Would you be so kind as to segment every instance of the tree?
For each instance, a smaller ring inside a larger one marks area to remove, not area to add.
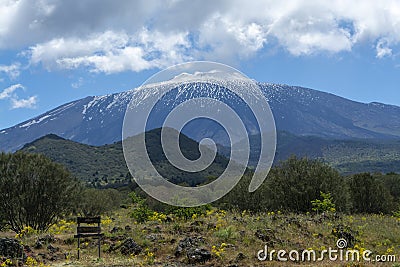
[[[336,210],[345,212],[349,210],[350,202],[348,185],[343,177],[335,170],[326,164],[317,160],[312,160],[305,158],[298,158],[293,156],[271,169],[266,180],[256,191],[249,193],[248,188],[252,175],[245,175],[239,182],[232,191],[219,201],[220,205],[227,207],[231,206],[243,210],[261,211],[270,210],[276,210],[296,212],[305,212],[310,211],[313,207],[311,202],[320,197],[320,192],[324,192],[331,197],[332,203]]]
[[[113,210],[119,208],[120,205],[123,199],[123,195],[119,191],[115,189],[102,189],[88,188],[83,190],[80,196],[80,199],[78,207],[81,214],[85,216],[95,216],[104,214]]]
[[[360,213],[388,213],[392,211],[393,207],[393,198],[390,194],[389,190],[384,186],[382,181],[373,176],[369,173],[360,173],[362,174],[357,174],[351,177],[350,182],[350,188],[351,196],[353,204],[353,211]]]
[[[7,225],[7,222],[5,220],[5,214],[3,210],[0,210],[0,232],[4,230]]]
[[[312,209],[312,201],[320,197],[320,192],[329,193],[333,200],[333,203],[338,211],[348,211],[350,202],[348,186],[345,180],[338,172],[328,165],[320,161],[303,158],[300,159],[294,156],[281,163],[278,167],[271,170],[270,174],[265,184],[266,196],[269,200],[268,207],[273,210],[284,210],[296,212],[306,212]]]
[[[0,154],[0,208],[3,212],[2,216],[9,227],[14,231],[18,233],[25,227],[29,226],[38,231],[45,231],[63,215],[72,210],[79,185],[76,179],[62,166],[53,162],[44,156],[39,154],[30,154],[18,152],[13,154],[3,153]]]
[[[376,174],[372,175],[377,179],[381,180],[386,189],[388,189],[393,198],[393,199],[396,203],[398,206],[400,203],[400,174],[397,174],[392,172],[390,173],[385,174],[387,175]]]
[[[224,209],[228,209],[232,208],[242,210],[246,210],[255,212],[259,211],[263,211],[267,209],[266,205],[270,201],[266,195],[265,188],[264,184],[254,192],[248,192],[249,185],[253,176],[252,172],[249,171],[243,175],[243,176],[234,188],[226,195],[217,201],[217,205]]]

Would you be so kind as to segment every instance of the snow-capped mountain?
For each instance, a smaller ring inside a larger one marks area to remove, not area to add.
[[[400,107],[378,103],[360,103],[330,94],[311,89],[294,86],[262,83],[258,83],[270,106],[273,113],[277,129],[286,131],[298,135],[313,135],[323,137],[339,139],[354,138],[383,138],[400,137]],[[25,144],[49,133],[54,133],[64,138],[91,145],[99,145],[116,142],[121,140],[123,118],[128,104],[134,95],[135,89],[126,92],[101,96],[92,96],[65,104],[30,120],[0,131],[0,151],[14,151],[20,148]],[[156,106],[157,116],[168,114],[172,107],[193,96],[193,91],[196,96],[209,96],[228,101],[239,110],[246,109],[237,97],[227,94],[226,89],[220,86],[210,87],[210,84],[193,82],[170,92],[168,96]],[[215,131],[216,126],[207,122],[201,130],[197,127],[186,127],[185,134],[196,140],[209,136],[221,138]],[[252,134],[258,130],[251,118],[248,121],[248,129]],[[148,85],[147,89],[142,87],[143,94],[151,92],[151,88],[158,85]],[[158,126],[156,121],[154,127]]]

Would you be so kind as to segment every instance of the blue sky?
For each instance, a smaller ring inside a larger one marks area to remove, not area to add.
[[[173,64],[196,60],[208,60],[224,63],[235,67],[248,76],[262,82],[282,83],[303,86],[335,94],[361,102],[379,102],[400,105],[400,1],[250,1],[226,0],[216,1],[179,1],[175,0],[159,1],[123,1],[119,2],[102,0],[74,1],[48,0],[28,1],[0,0],[0,129],[9,127],[47,111],[64,103],[91,95],[99,95],[123,91],[139,86],[154,73]]]

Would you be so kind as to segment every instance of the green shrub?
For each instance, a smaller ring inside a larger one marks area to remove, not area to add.
[[[393,214],[394,217],[399,218],[400,218],[400,208],[398,211],[394,211]]]
[[[44,156],[39,154],[29,154],[21,152],[12,154],[0,153],[0,210],[2,210],[2,218],[10,227],[14,231],[18,233],[27,227],[40,231],[45,231],[61,217],[70,212],[76,204],[76,197],[78,194],[79,184],[75,178],[62,166],[53,162]]]
[[[133,192],[132,191],[129,195],[129,197],[130,197],[133,204],[143,205],[144,204],[146,200],[138,195],[137,193]]]
[[[313,206],[312,210],[318,213],[321,212],[334,212],[336,211],[331,194],[329,193],[320,192],[320,197],[321,195],[322,200],[318,199],[311,201],[312,206]]]
[[[143,198],[134,192],[130,192],[129,197],[131,198],[132,202],[135,206],[131,214],[131,217],[134,218],[136,222],[141,223],[148,221],[150,217],[154,214],[154,211],[148,207],[146,203],[146,199]]]
[[[167,214],[171,214],[179,218],[187,220],[196,217],[206,214],[207,211],[211,209],[211,205],[202,205],[204,206],[192,207],[184,207],[168,206],[165,211]]]
[[[131,214],[131,217],[135,219],[138,223],[142,223],[148,221],[150,216],[153,214],[153,211],[146,206],[145,205],[141,205],[135,208],[134,209]]]
[[[85,216],[95,216],[104,214],[112,211],[118,208],[122,202],[123,198],[122,193],[115,189],[102,189],[88,188],[83,190],[80,196],[80,201],[78,207],[80,213]]]
[[[306,212],[312,209],[311,201],[320,198],[320,192],[329,192],[333,198],[336,208],[340,211],[347,211],[349,208],[349,195],[348,186],[345,180],[336,170],[324,163],[317,160],[312,160],[305,158],[299,159],[295,157],[291,157],[272,170],[265,184],[265,190],[269,200],[267,204],[271,210],[285,210],[297,212]]]
[[[351,177],[349,184],[350,184],[350,188],[351,196],[353,204],[353,211],[359,213],[390,213],[394,208],[393,198],[390,193],[388,189],[384,186],[382,181],[368,173],[364,173],[360,174],[357,174]]]
[[[225,242],[227,242],[231,241],[236,238],[237,238],[238,234],[235,227],[231,225],[226,227],[218,229],[215,233],[215,236],[219,238]]]
[[[311,201],[317,200],[320,196],[320,192],[330,192],[333,199],[333,203],[338,211],[348,211],[350,207],[350,200],[348,186],[346,181],[336,170],[324,163],[317,160],[312,160],[305,158],[290,157],[289,159],[272,168],[263,184],[254,192],[248,192],[248,187],[252,177],[252,174],[246,174],[239,182],[232,191],[219,201],[219,204],[226,208],[237,208],[241,210],[260,211],[268,211],[275,210],[295,212],[309,212],[313,207]]]

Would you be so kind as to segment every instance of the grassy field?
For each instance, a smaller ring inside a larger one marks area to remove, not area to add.
[[[184,219],[171,215],[154,212],[145,223],[137,223],[130,215],[136,206],[128,206],[102,218],[102,230],[105,235],[102,241],[101,249],[102,257],[97,259],[97,241],[89,238],[82,240],[81,259],[77,260],[77,241],[73,237],[77,227],[73,218],[62,220],[51,228],[48,233],[39,234],[27,229],[16,238],[25,246],[28,258],[25,262],[27,266],[172,266],[291,266],[299,264],[305,266],[374,266],[378,263],[335,261],[331,262],[326,255],[323,262],[279,262],[276,258],[272,261],[258,261],[256,254],[267,245],[270,250],[299,250],[314,249],[317,253],[317,258],[321,251],[330,247],[337,250],[336,243],[339,238],[345,237],[351,247],[362,252],[368,249],[372,251],[371,260],[377,255],[396,255],[397,263],[379,263],[382,266],[400,266],[400,219],[390,216],[381,215],[283,214],[279,212],[252,214],[245,212],[236,212],[212,209],[201,215],[195,214],[190,218]],[[191,262],[186,251],[189,247],[202,248],[211,253],[211,258],[203,262]],[[120,246],[130,238],[141,247],[141,252],[128,254]],[[15,232],[2,232],[1,236],[15,238]],[[177,252],[178,246],[183,247],[183,251]],[[7,266],[4,262],[2,266]]]

